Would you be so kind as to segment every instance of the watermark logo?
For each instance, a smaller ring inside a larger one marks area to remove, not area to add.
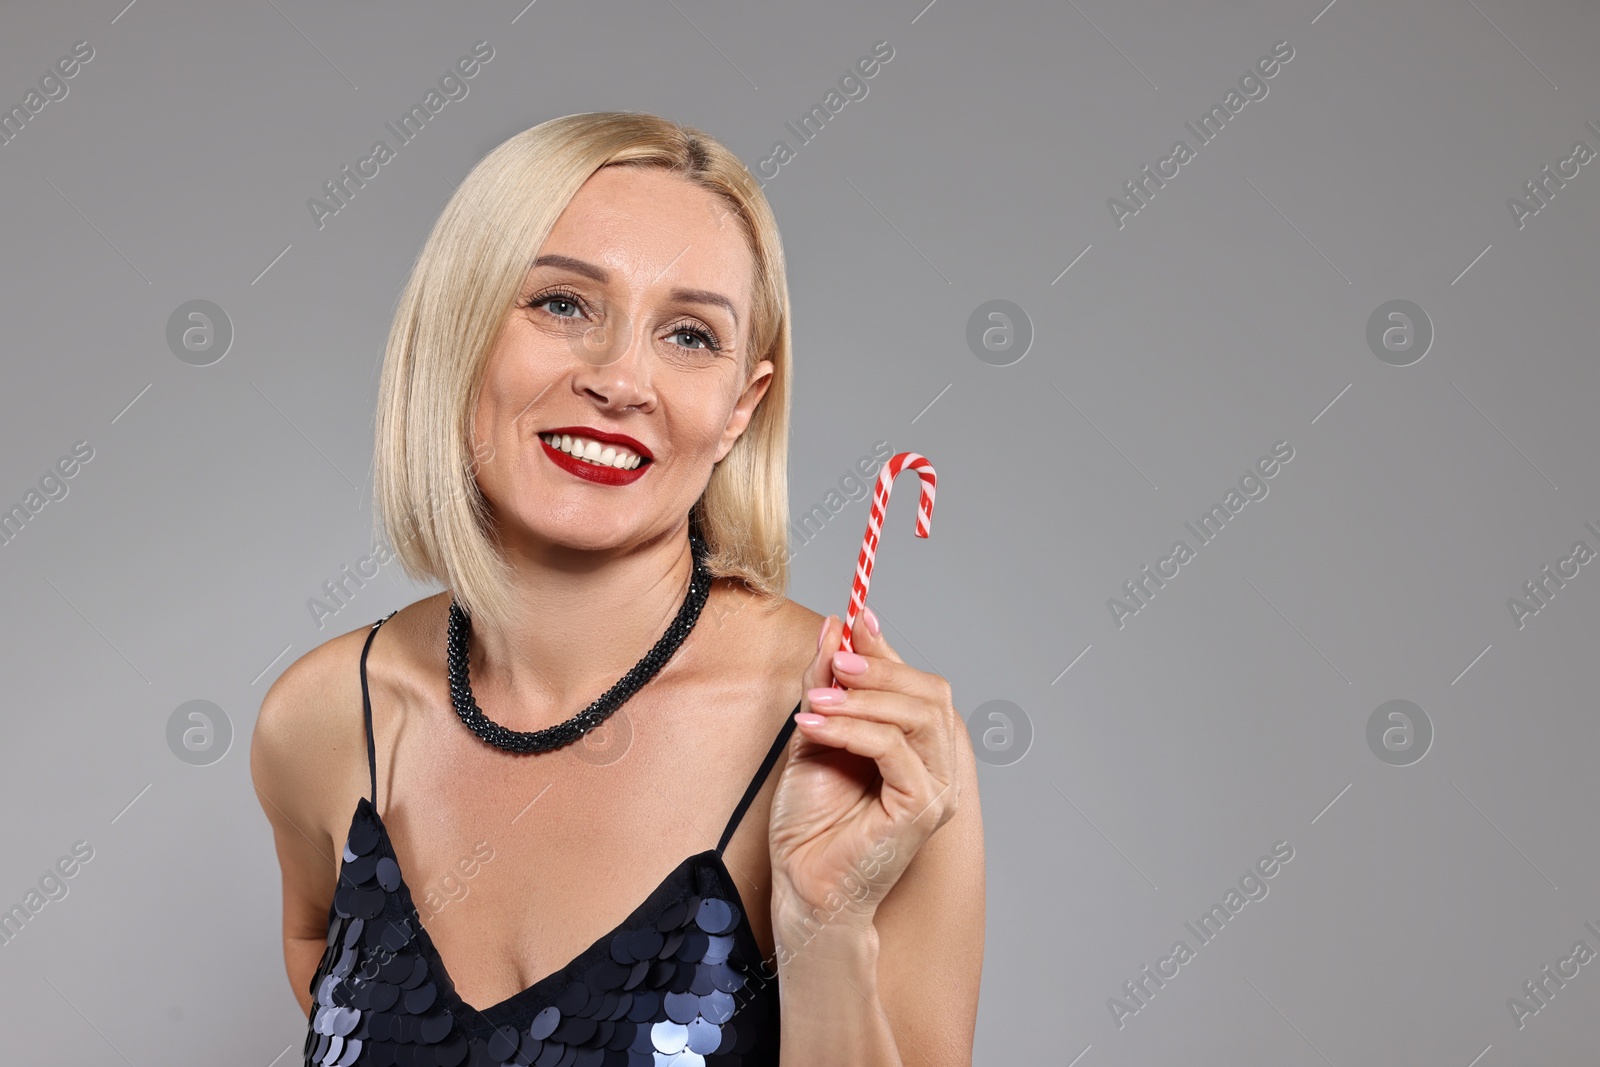
[[[584,734],[567,748],[571,755],[585,763],[596,766],[608,766],[620,760],[630,749],[633,736],[631,720],[624,708],[619,708],[609,716],[598,726]]]
[[[1031,719],[1021,707],[1009,700],[995,699],[983,703],[969,715],[966,722],[974,754],[978,760],[993,766],[1008,766],[1019,762],[1029,751],[1034,735]]]
[[[166,337],[169,348],[177,358],[190,365],[200,367],[213,365],[222,359],[230,349],[233,338],[233,328],[230,318],[220,306],[208,300],[196,299],[187,302],[174,309],[166,323]]]
[[[1369,717],[1366,727],[1366,736],[1369,747],[1379,759],[1393,766],[1408,766],[1422,759],[1432,745],[1433,729],[1430,718],[1420,706],[1408,700],[1396,699],[1380,705]]]
[[[166,736],[169,749],[182,761],[194,766],[206,766],[221,760],[230,748],[233,735],[233,728],[229,717],[221,707],[210,701],[197,699],[186,702],[174,710],[167,721]]]
[[[968,318],[966,329],[968,347],[978,359],[991,366],[1004,367],[1017,363],[1029,352],[1033,338],[1032,320],[1021,307],[1009,300],[995,299],[979,305]]]
[[[1427,313],[1418,305],[1408,300],[1398,299],[1386,302],[1373,311],[1366,324],[1366,338],[1369,347],[1378,358],[1388,364],[1399,367],[1409,366],[1421,360],[1430,349],[1433,338],[1433,326]]]

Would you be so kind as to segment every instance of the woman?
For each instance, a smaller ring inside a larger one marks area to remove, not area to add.
[[[445,590],[308,652],[270,687],[253,734],[252,773],[283,867],[285,957],[291,985],[308,1017],[307,1064],[970,1064],[983,945],[983,852],[974,758],[945,680],[905,664],[867,610],[841,653],[842,625],[784,598],[789,327],[785,273],[775,220],[755,181],[725,147],[704,134],[643,113],[597,113],[553,119],[507,140],[476,165],[447,206],[416,264],[389,338],[380,390],[375,469],[379,515],[408,574],[441,582]]]

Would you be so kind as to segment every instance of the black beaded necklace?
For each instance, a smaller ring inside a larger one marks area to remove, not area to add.
[[[482,740],[501,749],[518,753],[545,752],[568,745],[605,721],[620,706],[657,674],[693,629],[710,592],[712,577],[705,564],[706,546],[695,525],[691,521],[689,535],[693,559],[693,570],[687,594],[677,615],[658,642],[615,685],[585,709],[565,721],[537,731],[523,732],[508,729],[490,720],[477,705],[470,688],[468,662],[469,618],[452,597],[447,642],[449,685],[453,705],[458,716]]]

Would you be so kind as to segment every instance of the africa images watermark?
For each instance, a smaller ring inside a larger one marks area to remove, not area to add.
[[[1274,843],[1269,854],[1261,857],[1238,879],[1237,888],[1230,887],[1220,903],[1214,903],[1195,923],[1186,921],[1184,925],[1197,941],[1194,949],[1183,939],[1175,940],[1167,956],[1157,959],[1154,972],[1148,964],[1141,968],[1140,976],[1123,983],[1124,1000],[1114,996],[1107,999],[1107,1007],[1119,1030],[1124,1029],[1126,1018],[1146,1008],[1156,992],[1181,973],[1181,968],[1196,959],[1197,947],[1210,944],[1232,919],[1242,911],[1247,903],[1264,900],[1270,891],[1267,881],[1276,876],[1296,854],[1287,841],[1281,840]]]
[[[1582,939],[1575,942],[1569,955],[1558,959],[1553,972],[1550,964],[1543,964],[1537,978],[1524,981],[1522,988],[1526,1000],[1514,996],[1506,999],[1507,1007],[1518,1030],[1525,1028],[1528,1018],[1541,1012],[1567,983],[1579,975],[1581,967],[1595,959],[1597,953]],[[1600,931],[1594,923],[1586,920],[1583,924],[1589,932],[1600,938]]]
[[[63,900],[70,890],[67,881],[79,873],[82,864],[88,863],[94,856],[94,848],[85,840],[74,842],[69,855],[62,855],[38,880],[38,888],[28,890],[21,902],[0,913],[0,946],[9,945],[48,903]]]
[[[814,104],[796,123],[784,122],[785,127],[796,139],[798,147],[792,149],[785,140],[777,140],[766,157],[758,161],[754,170],[758,184],[763,187],[780,173],[780,168],[797,157],[799,148],[807,145],[819,135],[829,121],[840,113],[848,103],[865,99],[870,91],[866,80],[875,76],[894,56],[894,49],[886,40],[880,40],[873,45],[871,53],[862,57],[837,80],[838,89],[830,88],[820,104]]]
[[[1542,567],[1539,576],[1524,583],[1523,590],[1526,600],[1508,596],[1506,605],[1518,630],[1526,626],[1528,618],[1539,613],[1568,582],[1579,575],[1581,567],[1596,558],[1597,552],[1583,540],[1576,540],[1568,557],[1558,558],[1553,567],[1547,563]],[[1600,530],[1590,521],[1583,525],[1600,540]]]
[[[1220,134],[1229,121],[1240,113],[1249,102],[1263,100],[1269,93],[1267,81],[1276,76],[1286,64],[1294,58],[1295,52],[1285,39],[1275,43],[1270,53],[1261,57],[1238,79],[1238,90],[1230,88],[1220,104],[1214,104],[1199,120],[1199,126],[1186,121],[1184,125],[1195,137],[1198,143],[1193,149],[1184,138],[1175,141],[1168,156],[1156,161],[1154,172],[1148,163],[1140,169],[1141,177],[1122,183],[1128,202],[1113,196],[1106,201],[1111,217],[1119,231],[1124,228],[1126,219],[1137,214],[1168,181],[1178,177],[1182,167],[1196,158],[1198,147],[1208,144]]]
[[[386,121],[385,126],[396,139],[397,147],[392,149],[385,139],[375,141],[368,156],[357,161],[353,170],[348,164],[341,168],[338,177],[322,183],[328,201],[312,197],[305,202],[317,229],[323,229],[329,216],[338,214],[369,181],[377,177],[381,167],[396,158],[398,148],[410,143],[434,116],[438,115],[449,102],[465,99],[470,89],[466,82],[481,72],[481,65],[493,60],[494,50],[486,40],[474,43],[470,55],[462,56],[438,81],[438,88],[429,87],[420,104],[416,103],[395,123]]]
[[[394,547],[380,539],[374,542],[371,552],[359,558],[353,566],[345,563],[335,577],[322,583],[320,596],[307,597],[306,606],[319,630],[324,629],[328,619],[336,616],[355,599],[357,593],[378,576],[383,568],[398,558]],[[474,480],[480,467],[494,458],[494,445],[481,442],[474,446],[474,453],[466,468],[466,482]],[[446,497],[431,494],[428,505],[436,517],[441,511]]]
[[[821,533],[831,519],[839,514],[849,503],[865,499],[872,494],[875,477],[881,467],[893,454],[886,440],[879,440],[874,442],[871,455],[863,454],[856,462],[853,470],[847,470],[838,480],[838,489],[830,489],[819,503],[791,518],[789,532],[798,538],[798,547],[808,543]],[[790,555],[791,560],[796,548],[791,548]]]
[[[1575,141],[1568,155],[1557,160],[1554,171],[1548,163],[1541,167],[1538,176],[1524,183],[1523,188],[1526,198],[1509,197],[1506,202],[1518,230],[1524,229],[1528,218],[1537,214],[1552,201],[1558,190],[1565,187],[1566,181],[1574,179],[1580,174],[1582,167],[1597,158],[1597,151],[1582,139]],[[1600,129],[1593,121],[1586,121],[1585,126],[1600,138]]]
[[[0,545],[7,545],[21,533],[24,528],[38,516],[48,503],[63,500],[69,493],[68,480],[74,477],[95,455],[93,447],[84,439],[73,444],[70,454],[61,457],[38,478],[38,489],[30,488],[20,502],[0,512]]]
[[[29,88],[20,103],[0,112],[0,147],[8,144],[51,103],[65,99],[69,92],[68,84],[95,55],[93,47],[84,39],[73,44],[69,54],[62,56],[38,80],[38,89]]]
[[[734,994],[735,1006],[730,1018],[754,998],[768,983],[779,979],[780,970],[799,954],[852,901],[863,901],[872,891],[873,881],[897,855],[893,843],[887,840],[876,841],[868,855],[856,864],[859,873],[846,874],[841,887],[844,892],[830,891],[823,901],[823,907],[813,908],[810,915],[800,920],[799,926],[804,933],[793,944],[778,943],[771,957],[764,958],[746,973],[746,981]]]
[[[1208,544],[1244,509],[1247,503],[1264,499],[1270,491],[1265,479],[1273,478],[1295,454],[1288,442],[1279,440],[1269,454],[1261,457],[1238,481],[1238,490],[1230,488],[1222,499],[1196,520],[1199,528],[1192,522],[1185,522],[1185,526],[1196,538],[1201,546]],[[1105,602],[1119,631],[1125,627],[1127,618],[1142,611],[1165,584],[1179,574],[1181,567],[1197,557],[1198,548],[1181,539],[1174,543],[1168,557],[1157,560],[1153,570],[1148,563],[1141,570],[1142,576],[1123,582],[1123,590],[1129,601],[1112,597]]]

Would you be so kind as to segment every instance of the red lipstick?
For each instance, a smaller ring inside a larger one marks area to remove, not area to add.
[[[597,484],[617,486],[627,485],[639,479],[649,468],[653,459],[651,452],[641,443],[627,435],[602,432],[588,427],[576,426],[549,429],[540,432],[540,445],[545,455],[557,466],[576,476]],[[643,461],[638,467],[628,470],[601,465],[576,458],[548,444],[542,439],[546,435],[567,435],[586,438],[605,444],[619,445],[641,456]]]

